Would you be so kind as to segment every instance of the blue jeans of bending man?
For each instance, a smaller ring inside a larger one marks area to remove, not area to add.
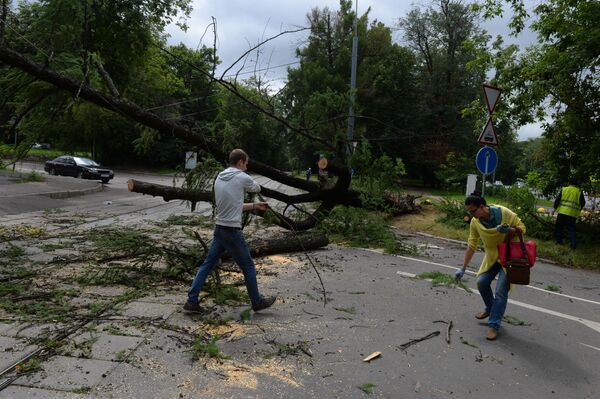
[[[499,329],[504,315],[507,304],[509,287],[510,286],[505,272],[499,262],[496,262],[488,271],[479,275],[477,279],[477,286],[481,296],[485,304],[485,310],[489,313],[488,326],[495,329]],[[498,276],[494,295],[492,291],[491,284],[496,276]]]
[[[204,262],[200,265],[191,287],[188,293],[188,302],[195,304],[199,302],[199,295],[208,276],[218,262],[225,251],[229,253],[243,272],[246,286],[252,305],[257,305],[261,299],[257,284],[255,265],[251,257],[250,252],[240,229],[216,225],[214,231],[213,240]]]

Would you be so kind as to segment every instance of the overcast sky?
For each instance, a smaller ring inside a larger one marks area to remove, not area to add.
[[[328,7],[332,10],[338,10],[339,0],[229,0],[225,1],[209,0],[194,0],[191,18],[187,22],[189,28],[187,32],[183,32],[173,24],[167,30],[170,35],[169,44],[176,44],[182,42],[187,46],[193,48],[203,45],[211,47],[214,39],[211,25],[213,16],[217,23],[217,55],[223,61],[217,72],[222,72],[227,68],[245,52],[256,44],[281,32],[307,26],[306,14],[314,7]],[[287,66],[295,66],[295,50],[307,39],[308,31],[298,33],[281,36],[262,47],[256,64],[257,55],[254,51],[246,60],[246,64],[238,63],[229,73],[236,73],[242,67],[239,77],[243,79],[252,75],[257,68],[263,79],[271,82],[274,87],[281,87],[285,82]],[[370,6],[370,21],[376,19],[394,29],[399,19],[405,16],[414,4],[430,4],[425,1],[414,2],[394,0],[358,0],[358,14],[363,15]],[[516,43],[523,47],[534,42],[535,35],[528,31],[516,38],[510,37],[506,18],[483,22],[482,27],[494,36],[501,33],[506,42]],[[519,131],[519,139],[539,136],[541,131],[538,123],[523,127]],[[394,40],[401,43],[403,39],[401,31],[394,31]],[[529,10],[541,0],[526,0]]]

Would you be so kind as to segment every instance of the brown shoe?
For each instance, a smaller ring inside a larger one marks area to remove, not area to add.
[[[486,339],[489,340],[495,340],[498,336],[498,330],[497,330],[494,328],[489,328],[487,331],[486,335]]]
[[[489,316],[489,312],[485,311],[483,311],[481,312],[476,314],[475,317],[475,318],[480,320],[483,319],[487,318]]]

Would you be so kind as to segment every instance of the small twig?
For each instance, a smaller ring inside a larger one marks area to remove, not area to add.
[[[194,234],[197,240],[199,241],[203,248],[206,254],[208,254],[208,247],[204,240],[202,239],[197,231],[194,231]]]
[[[453,323],[452,320],[444,321],[446,320],[435,320],[437,321],[433,321],[433,323],[442,323],[447,324],[446,337],[446,341],[449,345],[451,343],[450,338],[450,331],[452,327]]]
[[[421,338],[411,340],[399,346],[397,346],[399,349],[404,350],[413,345],[417,343],[434,337],[439,335],[441,331],[435,331]]]
[[[303,312],[310,315],[318,316],[322,317],[325,315],[313,313],[307,311],[303,309],[302,310]]]

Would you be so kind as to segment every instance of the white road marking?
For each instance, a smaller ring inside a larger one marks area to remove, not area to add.
[[[590,345],[580,342],[578,343],[589,348],[594,349],[598,351],[600,351],[600,348]]]
[[[536,290],[542,291],[546,293],[551,295],[555,295],[567,298],[584,302],[591,303],[596,305],[600,305],[600,302],[596,301],[569,295],[550,291],[529,285],[525,286],[525,287]],[[442,267],[458,271],[459,267],[451,266],[439,263],[424,260],[400,255],[393,255],[395,256],[404,259],[424,263]],[[476,273],[467,269],[466,272],[472,275],[476,275]]]
[[[551,315],[566,319],[578,322],[600,333],[600,323],[593,321],[570,315],[548,309],[544,308],[518,301],[508,299],[509,303],[519,306],[533,310]]]
[[[600,333],[600,323],[574,316],[548,309],[518,301],[512,299],[508,299],[509,303],[532,310],[569,320],[578,322],[590,328],[599,333]],[[438,263],[397,255],[395,256],[409,260],[435,265],[456,270],[459,268],[451,266]],[[416,275],[412,273],[400,271],[395,272],[399,275],[412,278],[416,277]],[[597,303],[593,301],[588,302]],[[470,272],[472,274],[476,273]]]

